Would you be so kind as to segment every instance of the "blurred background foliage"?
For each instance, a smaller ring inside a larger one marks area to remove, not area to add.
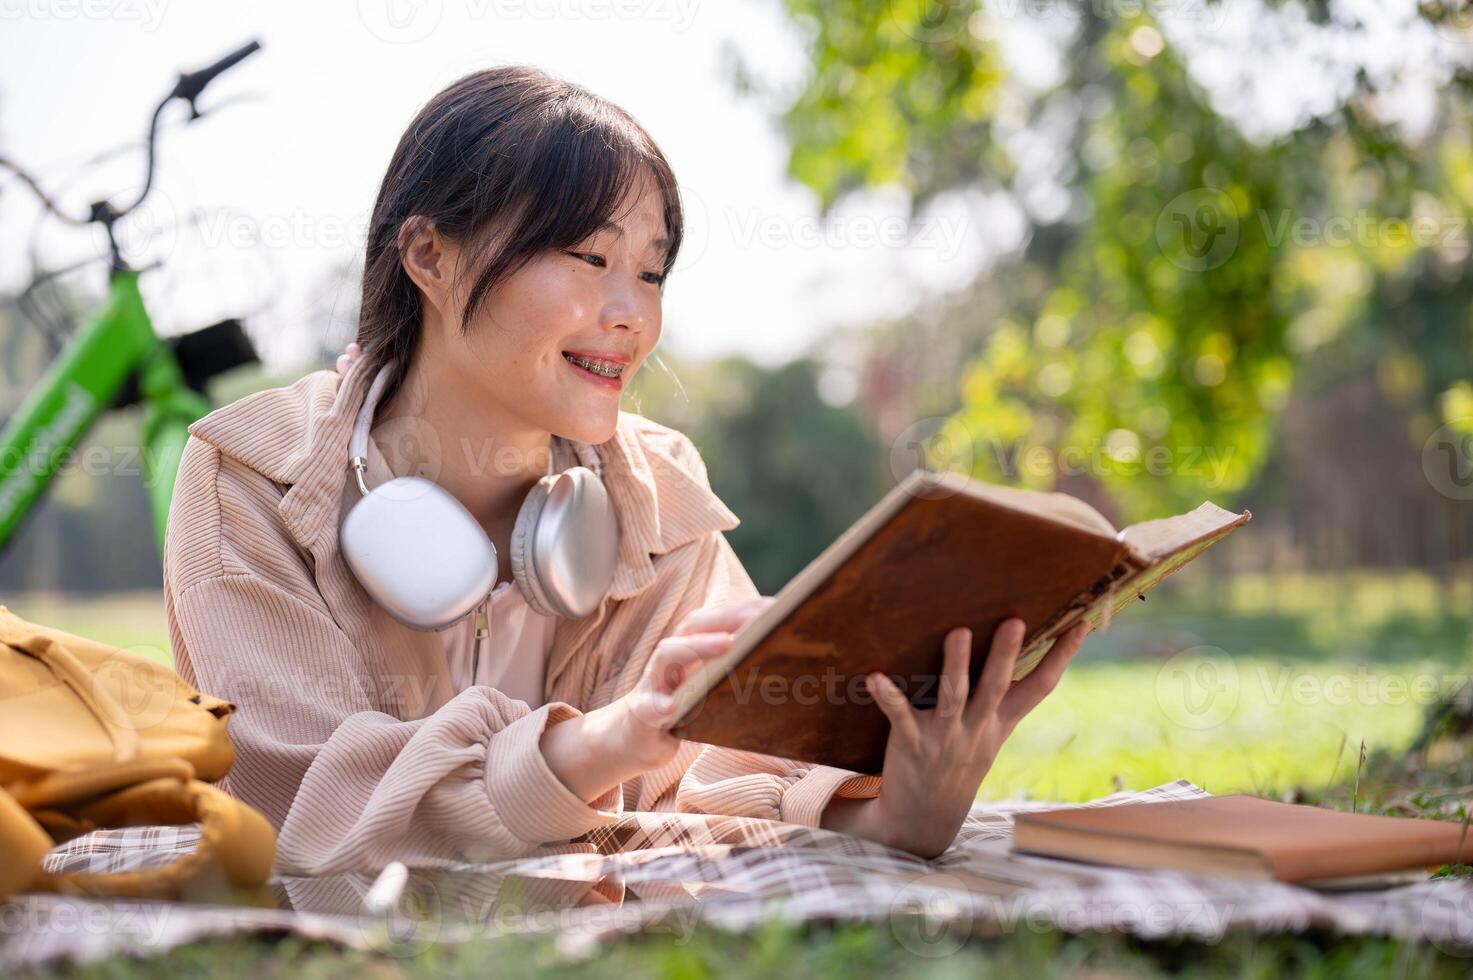
[[[1395,39],[1347,13],[1353,3],[1260,3],[1259,30],[1279,41],[1224,54],[1218,2],[767,0],[791,18],[808,65],[799,85],[777,85],[734,57],[732,83],[770,106],[790,145],[789,170],[828,215],[842,200],[877,187],[903,188],[919,218],[936,204],[992,194],[1018,201],[1028,221],[1022,245],[953,293],[926,298],[910,315],[835,330],[802,359],[769,367],[739,357],[689,364],[663,352],[642,371],[625,406],[689,433],[704,453],[715,489],[744,522],[730,537],[761,589],[774,593],[916,462],[1025,486],[1077,493],[1119,524],[1179,511],[1205,500],[1255,510],[1254,532],[1210,557],[1240,569],[1422,568],[1450,583],[1473,549],[1469,502],[1440,491],[1424,468],[1427,446],[1451,436],[1465,440],[1446,477],[1458,485],[1473,444],[1473,293],[1467,223],[1473,208],[1473,157],[1468,96],[1473,46],[1460,13],[1426,2]],[[67,472],[0,561],[0,588],[151,589],[160,582],[136,474]],[[30,311],[0,304],[0,343],[5,369],[0,415],[10,412],[57,347]],[[1288,52],[1338,81],[1333,98],[1297,105],[1295,91],[1269,92],[1279,109],[1270,120],[1241,95],[1264,62]],[[1411,43],[1435,77],[1434,102],[1408,121],[1379,48]],[[1048,44],[1061,70],[1043,82],[1018,72],[1006,49],[1021,28]],[[248,368],[216,385],[217,402],[293,379]],[[117,411],[89,439],[118,447],[135,437],[136,415]],[[326,364],[352,330],[325,319],[308,325]],[[63,312],[81,305],[56,285],[43,300]],[[1246,76],[1206,82],[1205,67],[1226,63]]]
[[[1473,308],[1469,302],[1467,221],[1473,192],[1466,39],[1461,11],[1426,3],[1401,37],[1378,38],[1342,4],[1285,2],[1261,6],[1265,32],[1289,35],[1294,58],[1314,59],[1317,34],[1333,34],[1340,51],[1375,53],[1379,45],[1420,44],[1442,73],[1430,124],[1415,132],[1386,107],[1389,86],[1373,64],[1337,65],[1349,82],[1333,104],[1302,114],[1279,132],[1245,134],[1189,72],[1224,5],[1042,1],[1024,4],[786,0],[785,7],[804,32],[813,70],[781,119],[792,146],[789,172],[814,190],[826,211],[857,189],[882,184],[904,187],[917,213],[948,193],[1003,190],[1026,200],[1048,168],[1019,133],[1062,131],[1054,179],[1068,204],[1054,214],[1033,215],[1033,233],[1019,255],[983,273],[977,289],[940,317],[978,341],[953,380],[956,403],[930,444],[932,465],[968,469],[980,476],[1081,492],[1118,520],[1157,517],[1211,498],[1228,506],[1275,492],[1305,536],[1320,536],[1316,497],[1344,484],[1303,474],[1338,466],[1275,457],[1284,446],[1348,457],[1358,486],[1386,491],[1367,513],[1335,514],[1361,523],[1394,510],[1399,544],[1321,546],[1310,561],[1445,562],[1468,554],[1468,509],[1428,491],[1418,460],[1439,426],[1473,433]],[[1053,30],[1064,70],[1055,84],[1029,87],[1011,76],[998,45],[1003,19],[1026,16]],[[1314,418],[1317,447],[1297,446],[1288,416]],[[984,289],[1005,298],[982,308],[982,327],[968,332],[971,303]],[[1082,481],[1059,471],[1072,453],[1094,459]],[[1272,50],[1233,51],[1245,72]],[[1376,472],[1386,460],[1405,485]]]

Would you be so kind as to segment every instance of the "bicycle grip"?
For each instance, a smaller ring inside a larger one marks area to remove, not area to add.
[[[209,66],[194,72],[181,74],[171,96],[193,101],[213,79],[260,49],[260,41],[252,40]]]

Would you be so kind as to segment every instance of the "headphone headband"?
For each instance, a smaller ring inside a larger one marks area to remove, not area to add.
[[[355,420],[349,443],[350,460],[362,497],[349,511],[338,530],[343,559],[370,595],[401,622],[418,629],[439,629],[459,619],[487,596],[498,578],[498,550],[468,510],[447,491],[422,476],[392,478],[370,492],[365,479],[370,426],[392,365],[383,365],[374,378]],[[601,478],[602,465],[592,445],[563,438],[582,464],[554,474],[559,444],[550,445],[548,472],[529,492],[519,508],[509,547],[513,577],[533,611],[573,619],[589,614],[607,594],[616,572],[619,535],[617,515]]]
[[[380,368],[369,388],[362,406],[355,420],[349,443],[350,466],[356,474],[361,495],[367,496],[368,491],[365,478],[367,466],[367,448],[374,412],[393,365],[387,364]],[[563,441],[570,446],[580,464],[593,471],[595,475],[601,478],[603,474],[602,462],[592,445],[554,435],[551,439]],[[553,457],[550,452],[548,475],[555,471]]]

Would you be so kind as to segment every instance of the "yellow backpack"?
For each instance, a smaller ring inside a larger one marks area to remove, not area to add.
[[[0,898],[22,890],[136,897],[187,898],[219,883],[253,889],[267,879],[275,856],[275,831],[262,814],[209,784],[225,776],[235,757],[225,729],[234,704],[196,691],[165,666],[140,655],[28,622],[0,605],[0,857]],[[165,867],[100,874],[52,874],[42,870],[43,855],[57,844],[99,828],[200,823],[199,848]]]

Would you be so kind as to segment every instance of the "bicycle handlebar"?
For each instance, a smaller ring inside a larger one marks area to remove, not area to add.
[[[213,79],[260,49],[260,41],[252,40],[208,67],[191,73],[181,73],[174,89],[170,94],[170,98],[181,98],[192,102]]]
[[[192,120],[200,115],[195,104],[196,99],[213,79],[259,49],[260,42],[253,40],[205,68],[191,73],[181,73],[174,88],[156,107],[151,118],[148,137],[147,162],[144,184],[137,198],[125,208],[115,210],[107,200],[94,202],[89,219],[109,225],[141,204],[150,191],[155,169],[157,124],[163,109],[171,100],[178,98],[189,102]]]
[[[153,109],[147,139],[147,163],[143,188],[136,199],[125,208],[115,208],[105,199],[94,203],[87,217],[79,218],[63,212],[42,189],[37,181],[12,160],[0,155],[0,167],[10,170],[35,194],[45,209],[66,222],[77,225],[99,222],[108,227],[110,239],[112,223],[136,208],[149,193],[154,175],[158,121],[166,104],[177,98],[189,102],[192,114],[191,119],[200,117],[195,101],[211,81],[261,48],[260,41],[252,40],[204,69],[180,74],[173,89]]]

